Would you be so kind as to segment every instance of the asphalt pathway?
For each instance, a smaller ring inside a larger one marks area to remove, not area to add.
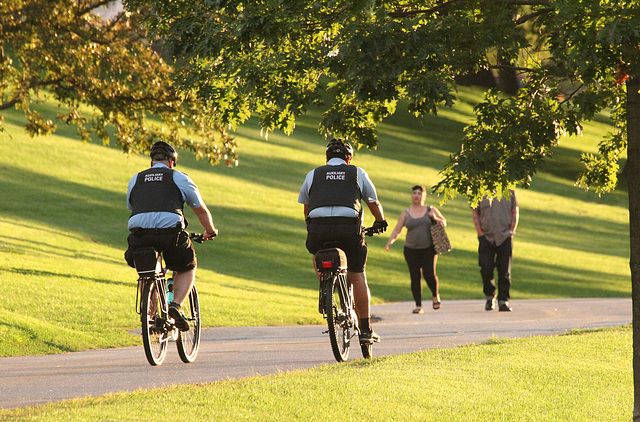
[[[0,358],[0,408],[23,407],[86,396],[92,396],[179,384],[207,382],[277,373],[335,363],[325,326],[286,326],[272,327],[211,328],[203,330],[201,346],[197,360],[191,364],[182,364],[174,346],[170,345],[168,355],[162,366],[153,368],[147,363],[142,346],[71,353],[55,355]],[[620,326],[631,323],[631,299],[561,299],[557,300],[533,300],[511,301],[514,311],[510,313],[484,310],[484,301],[443,301],[441,310],[436,311],[426,307],[423,315],[412,314],[413,304],[409,302],[379,305],[371,308],[376,321],[374,327],[384,340],[374,346],[374,356],[390,355],[483,342],[494,336],[498,338],[510,338],[560,334],[576,329]],[[360,347],[351,347],[350,360],[362,358]]]

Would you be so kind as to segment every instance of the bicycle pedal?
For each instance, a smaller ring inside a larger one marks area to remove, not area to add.
[[[154,328],[159,332],[160,332],[164,329],[165,321],[164,319],[160,318],[155,318],[154,323]]]

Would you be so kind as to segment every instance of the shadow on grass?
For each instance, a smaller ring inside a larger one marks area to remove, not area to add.
[[[229,169],[217,167],[207,171],[214,174],[222,174],[263,186],[296,193],[296,198],[298,193],[307,173],[312,169],[307,163],[296,160],[290,156],[264,159],[257,155],[245,155],[242,160],[240,167],[233,169]],[[290,205],[294,207],[298,204],[294,202]],[[182,171],[189,172],[183,168]]]
[[[537,244],[542,248],[549,246],[563,249],[616,257],[627,258],[629,245],[629,229],[627,223],[615,223],[592,217],[571,218],[560,211],[552,210],[547,211],[531,210],[526,210],[526,215],[522,216],[523,224],[519,226],[518,237],[524,237],[527,242]],[[602,243],[606,238],[606,244]]]
[[[565,265],[561,263],[540,265],[536,260],[517,255],[517,250],[514,254],[512,276],[512,290],[517,297],[517,292],[540,296],[580,298],[593,297],[628,297],[630,293],[630,276],[614,275],[606,273],[606,269],[599,271],[578,269],[574,266]],[[608,286],[620,286],[617,288]]]
[[[517,299],[523,295],[530,297],[567,297],[572,298],[595,297],[628,297],[630,293],[629,276],[609,273],[606,267],[602,271],[578,268],[570,262],[562,262],[541,264],[534,258],[530,258],[520,252],[516,241],[513,258],[512,277],[512,297]],[[474,240],[473,245],[467,245],[467,249],[454,249],[450,253],[438,256],[437,271],[440,282],[440,293],[443,300],[460,299],[483,299],[482,284],[478,263],[477,244]],[[392,247],[398,249],[393,256],[386,256],[378,250],[383,247],[383,239],[376,243],[374,238],[369,244],[370,250],[370,258],[367,265],[368,278],[372,295],[386,301],[413,301],[408,270],[402,256],[402,243],[398,242]],[[424,301],[432,295],[423,278],[422,283],[422,296]],[[391,280],[384,277],[394,273],[398,278]]]
[[[39,353],[58,353],[73,352],[77,350],[63,343],[57,343],[43,338],[41,330],[33,324],[26,321],[13,321],[8,323],[0,319],[0,326],[7,327],[1,331],[10,334],[2,340],[6,342],[3,346],[3,351],[10,352],[13,347],[23,353],[27,348],[36,347]],[[6,357],[19,355],[19,353],[7,353]],[[17,338],[17,341],[12,341]]]
[[[18,268],[8,268],[6,269],[0,269],[0,273],[4,272],[28,276],[43,277],[57,277],[71,279],[80,278],[87,281],[111,285],[116,285],[129,287],[133,284],[114,280],[94,278],[84,276],[80,277],[73,274],[30,269]]]
[[[89,186],[7,165],[0,168],[0,180],[3,186],[3,195],[9,197],[12,201],[4,201],[0,208],[3,215],[39,223],[46,227],[52,226],[68,232],[85,234],[89,240],[115,247],[122,247],[122,239],[126,239],[126,223],[114,224],[127,221],[129,214],[125,207],[126,199],[126,192],[119,194],[94,186]]]
[[[28,253],[55,256],[61,258],[76,258],[80,259],[98,261],[106,263],[120,263],[120,260],[114,259],[109,259],[100,253],[89,251],[79,251],[73,248],[68,248],[58,245],[53,246],[40,242],[42,241],[6,236],[0,236],[1,241],[0,246],[0,252],[9,252],[17,254],[24,254]],[[22,227],[36,229],[40,232],[58,236],[69,236],[68,233],[64,233],[39,226],[37,227],[18,223],[10,222],[17,227]],[[0,219],[0,222],[7,221]]]

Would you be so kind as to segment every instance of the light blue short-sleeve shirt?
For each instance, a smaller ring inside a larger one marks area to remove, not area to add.
[[[128,228],[169,228],[174,227],[179,223],[185,228],[185,223],[180,215],[170,212],[149,212],[137,214],[131,217],[128,222]],[[197,186],[188,175],[179,171],[173,171],[173,179],[182,194],[183,201],[191,208],[198,208],[204,204],[200,193]],[[132,210],[130,199],[131,192],[137,180],[137,174],[131,178],[128,184],[127,199],[127,209]],[[163,167],[168,168],[164,163],[156,163],[153,168]]]
[[[312,218],[333,217],[359,217],[355,210],[347,207],[337,206],[320,207],[310,211],[308,216]],[[359,167],[357,167],[359,185],[363,201],[367,203],[372,203],[378,200],[375,186],[374,186],[367,173]],[[313,180],[315,169],[310,171],[307,175],[299,193],[298,202],[302,204],[309,204],[309,193]],[[343,160],[336,157],[329,160],[326,164],[334,166],[348,164]]]

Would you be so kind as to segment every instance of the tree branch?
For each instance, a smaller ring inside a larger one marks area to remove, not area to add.
[[[538,11],[522,16],[515,21],[515,25],[520,25],[530,20],[547,13],[552,12],[555,10],[553,7],[548,7]]]
[[[574,91],[565,96],[565,99],[560,102],[560,104],[564,104],[571,101],[571,100],[584,86],[584,84],[580,84]]]
[[[17,104],[19,100],[16,98],[13,99],[6,103],[0,104],[0,111],[5,110],[12,108]]]
[[[387,15],[392,18],[402,18],[415,16],[421,14],[433,14],[443,10],[449,9],[453,4],[461,2],[465,2],[468,0],[451,0],[449,1],[438,5],[428,9],[408,10],[389,12]],[[523,6],[527,5],[532,6],[551,6],[550,0],[491,0],[510,5]],[[552,7],[548,7],[541,11],[526,15],[527,19],[522,22],[544,13],[554,10]]]
[[[78,8],[76,15],[77,16],[81,16],[92,11],[93,10],[100,7],[105,6],[113,2],[113,0],[101,0],[95,3],[91,2],[89,2],[85,7],[81,8]]]
[[[488,67],[491,69],[501,70],[508,69],[512,69],[517,71],[528,72],[535,70],[533,68],[504,65],[489,65]]]
[[[441,4],[429,9],[423,9],[404,11],[406,10],[401,11],[389,12],[387,15],[392,18],[402,18],[414,16],[421,14],[433,14],[439,11],[450,8],[453,4],[461,2],[465,2],[468,0],[452,0]]]
[[[511,5],[521,5],[542,6],[551,6],[552,2],[547,0],[496,0],[496,1],[504,3]]]

